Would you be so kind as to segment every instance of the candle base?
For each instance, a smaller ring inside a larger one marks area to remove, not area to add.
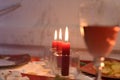
[[[62,57],[62,64],[61,75],[64,76],[69,76],[69,68],[70,60],[70,56],[66,55],[68,56],[64,55]]]

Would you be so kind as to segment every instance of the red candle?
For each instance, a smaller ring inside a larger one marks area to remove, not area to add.
[[[68,27],[66,27],[65,37],[65,41],[62,46],[62,67],[61,72],[62,76],[68,76],[69,74],[69,70],[70,56],[70,43],[68,41]]]
[[[69,42],[65,42],[64,44],[63,42],[62,54],[63,55],[70,55],[70,43]]]
[[[62,31],[60,27],[59,34],[59,39],[57,47],[58,55],[61,55],[62,53],[62,43],[63,45],[62,38]]]
[[[54,37],[54,39],[52,43],[52,47],[53,49],[57,49],[57,43],[58,45],[57,36],[57,30],[55,30]]]
[[[62,41],[58,41],[57,50],[58,54],[61,55],[62,55],[62,48],[63,42]]]
[[[64,41],[62,48],[63,46],[62,51],[62,55],[70,55],[70,43],[68,41],[68,36],[69,38],[68,31],[68,27],[66,27],[65,36],[65,43]]]
[[[55,48],[53,49],[57,48],[57,41],[53,41],[52,44],[52,48]]]
[[[61,72],[62,76],[68,76],[69,74],[69,68],[70,60],[70,56],[62,56],[62,65]]]
[[[61,58],[62,54],[62,43],[63,45],[62,38],[62,31],[60,27],[59,34],[59,39],[57,47],[57,65],[60,69],[61,68],[62,60],[62,56]]]

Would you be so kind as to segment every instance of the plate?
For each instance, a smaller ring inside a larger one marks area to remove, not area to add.
[[[92,62],[91,62],[87,64],[81,67],[80,66],[81,71],[87,74],[95,76],[96,74],[96,70]],[[120,80],[120,77],[110,76],[112,75],[107,75],[102,73],[102,77],[109,80]],[[108,58],[104,61],[112,61],[110,62],[115,61],[116,61],[120,63],[120,60],[112,59],[113,58]],[[119,65],[118,67],[120,67]]]
[[[53,80],[53,77],[42,76],[38,75],[26,74],[22,73],[23,76],[25,76],[29,77],[30,80]]]
[[[20,66],[28,63],[31,59],[30,55],[26,54],[12,55],[7,54],[3,55],[5,54],[0,54],[0,68],[2,68],[15,67]]]

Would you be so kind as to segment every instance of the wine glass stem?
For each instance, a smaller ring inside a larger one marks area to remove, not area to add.
[[[101,77],[101,70],[99,70],[99,66],[97,71],[95,80],[102,80]]]
[[[101,69],[101,64],[102,60],[101,62],[100,58],[95,58],[94,60],[96,68],[96,75],[95,80],[102,80],[101,76],[101,72],[102,68]]]

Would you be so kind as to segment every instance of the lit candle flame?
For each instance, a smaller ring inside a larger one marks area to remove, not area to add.
[[[57,40],[57,30],[55,30],[54,36],[54,40]]]
[[[60,27],[59,34],[59,40],[62,40],[62,31]]]
[[[69,37],[68,28],[66,25],[65,36],[65,41],[68,41]]]

